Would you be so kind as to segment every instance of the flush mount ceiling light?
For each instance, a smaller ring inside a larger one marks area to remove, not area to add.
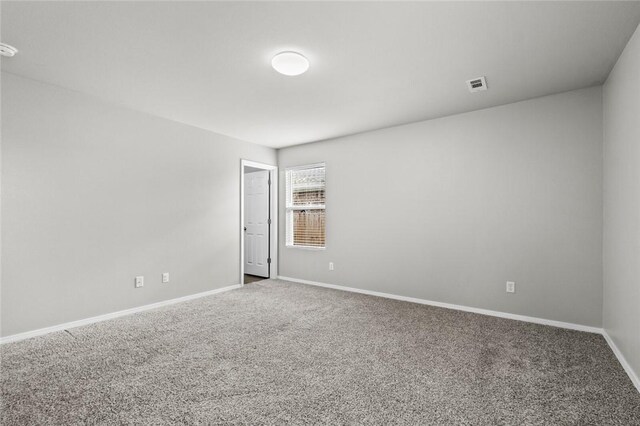
[[[309,66],[309,62],[306,57],[299,53],[291,51],[285,51],[275,55],[272,60],[272,67],[280,73],[289,76],[296,76],[302,74],[308,70]]]
[[[0,43],[0,55],[7,57],[12,57],[19,51],[14,47],[4,43]]]

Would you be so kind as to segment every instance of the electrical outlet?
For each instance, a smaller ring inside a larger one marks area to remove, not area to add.
[[[515,282],[509,281],[507,282],[506,283],[506,292],[511,293],[515,293]]]
[[[144,285],[144,276],[136,276],[135,279],[135,287],[138,288],[143,287]]]
[[[163,273],[162,276],[162,283],[168,283],[169,281],[169,273],[167,272],[168,273]]]
[[[329,270],[332,271],[334,270],[334,264],[333,262],[329,262]]]

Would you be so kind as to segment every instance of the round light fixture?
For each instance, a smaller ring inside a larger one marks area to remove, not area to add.
[[[14,47],[4,43],[0,43],[0,55],[7,57],[12,57],[19,51]]]
[[[308,70],[309,66],[309,62],[306,57],[299,53],[291,51],[285,51],[275,55],[272,60],[272,65],[275,70],[282,74],[289,76],[296,76],[302,74]]]

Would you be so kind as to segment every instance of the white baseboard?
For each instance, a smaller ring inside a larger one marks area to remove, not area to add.
[[[471,307],[391,294],[300,279],[282,276],[277,277],[282,280],[304,284],[369,295],[403,301],[434,306],[492,316],[580,331],[602,334],[608,344],[636,388],[640,393],[640,380],[612,339],[604,329],[595,327],[540,318],[520,315]],[[238,284],[168,300],[133,308],[44,328],[16,334],[0,338],[0,344],[9,343],[47,334],[120,317],[157,308],[187,301],[240,288],[242,284]]]
[[[509,319],[545,325],[574,330],[600,334],[603,336],[634,385],[640,393],[640,379],[630,366],[621,352],[606,331],[602,328],[595,327],[540,318],[470,307],[466,306],[433,301],[366,290],[300,279],[282,276],[278,276],[278,279],[298,283],[317,286],[351,292],[404,301],[475,313]]]
[[[385,293],[318,282],[282,276],[277,277],[282,280],[340,290],[403,301],[445,308],[497,317],[545,325],[574,330],[600,334],[604,333],[602,328],[601,328],[565,322],[502,312],[447,303]]]
[[[124,310],[79,320],[39,329],[3,337],[0,337],[0,344],[9,343],[64,330],[99,322],[124,316],[140,312],[187,301],[224,292],[240,288],[241,284],[237,284],[221,288],[154,303]]]
[[[620,363],[630,378],[636,388],[640,393],[640,379],[636,373],[632,368],[622,353],[616,345],[613,340],[607,332],[603,329],[603,336],[606,340],[612,350]]]

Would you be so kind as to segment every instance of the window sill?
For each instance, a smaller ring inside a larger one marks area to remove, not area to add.
[[[286,248],[293,249],[298,249],[316,251],[321,251],[326,250],[326,247],[303,246],[297,245],[286,245]]]

